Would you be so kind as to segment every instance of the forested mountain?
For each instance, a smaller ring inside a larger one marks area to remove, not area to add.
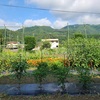
[[[41,41],[41,39],[42,39],[45,38],[43,39],[48,38],[60,38],[58,39],[62,40],[66,38],[66,32],[63,31],[63,33],[61,30],[50,28],[52,27],[46,26],[35,26],[33,27],[25,27],[24,30],[24,35],[27,36],[35,36],[35,37],[37,41]],[[17,30],[17,33],[20,34],[23,30],[24,29],[21,29]]]
[[[43,38],[59,38],[61,41],[67,39],[67,35],[69,32],[69,36],[72,37],[73,37],[73,34],[76,33],[82,33],[83,35],[87,34],[88,37],[91,37],[100,38],[100,25],[93,25],[85,24],[87,25],[80,24],[82,25],[75,24],[77,25],[70,25],[65,27],[61,29],[54,29],[48,26],[41,26],[27,27],[24,29],[24,33],[25,37],[27,35],[32,35],[30,36],[34,35],[35,36],[37,41],[39,41]],[[23,30],[21,29],[17,31],[19,33]]]
[[[93,25],[85,24],[87,25],[80,24],[82,25],[75,24],[77,25],[70,25],[63,28],[61,29],[66,30],[67,30],[69,26],[69,31],[72,33],[78,32],[79,33],[83,33],[83,35],[86,31],[87,34],[100,34],[100,25]]]
[[[69,36],[71,39],[74,35],[72,34],[79,33],[83,33],[81,34],[86,35],[87,33],[87,37],[94,37],[100,39],[100,25],[93,25],[85,24],[87,25],[80,24],[82,25],[75,24],[77,25],[70,25],[65,27],[61,29],[54,29],[48,26],[37,26],[29,27],[25,27],[23,31],[23,29],[16,30],[18,31],[13,31],[6,29],[7,30],[3,29],[0,29],[0,34],[3,34],[3,37],[7,36],[6,37],[8,41],[12,41],[11,40],[19,41],[21,42],[24,36],[35,36],[37,42],[44,38],[57,38],[61,41],[65,40],[66,38],[67,40],[67,36],[69,32]]]

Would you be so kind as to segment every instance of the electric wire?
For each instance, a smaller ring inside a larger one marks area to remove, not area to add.
[[[14,5],[0,4],[0,6],[10,7],[19,8],[30,9],[39,10],[52,11],[56,12],[69,13],[82,13],[95,14],[100,14],[100,12],[92,12],[78,11],[72,11],[62,10],[58,9],[60,10],[55,9],[41,8],[34,7],[24,6]]]

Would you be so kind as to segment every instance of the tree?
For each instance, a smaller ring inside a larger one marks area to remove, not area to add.
[[[1,31],[0,34],[0,45],[3,44],[3,36]]]
[[[44,43],[43,41],[42,49],[48,48],[52,47],[51,46],[50,42],[46,41]]]
[[[84,35],[81,33],[75,33],[74,36],[76,38],[84,38]]]
[[[2,52],[2,50],[3,38],[2,33],[0,33],[0,52]]]
[[[36,42],[35,38],[30,36],[28,36],[24,38],[25,44],[25,49],[26,51],[31,50],[34,48],[35,48]]]

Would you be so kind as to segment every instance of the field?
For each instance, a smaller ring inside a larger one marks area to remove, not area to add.
[[[65,41],[58,49],[51,50],[53,49],[43,49],[43,50],[27,52],[23,50],[14,51],[5,49],[0,53],[0,84],[31,84],[36,83],[40,84],[40,86],[44,83],[57,82],[61,84],[62,84],[63,88],[61,89],[64,90],[64,83],[68,81],[68,82],[79,83],[79,82],[83,84],[83,87],[87,88],[87,85],[92,83],[96,83],[100,84],[100,40],[92,39],[83,39],[77,38],[79,39],[69,39],[69,41]],[[95,100],[93,99],[99,100],[100,98],[100,94],[92,95],[84,95],[74,96],[68,95],[66,94],[62,95],[58,93],[54,95],[50,95],[32,96],[10,96],[1,93],[0,96],[1,100],[13,100],[11,99],[17,100],[21,99],[22,100],[41,100],[39,99],[46,100],[79,100],[77,99],[86,100]],[[69,72],[74,71],[73,73],[69,73]],[[74,72],[78,72],[76,73],[74,75]],[[97,73],[92,73],[95,72]]]

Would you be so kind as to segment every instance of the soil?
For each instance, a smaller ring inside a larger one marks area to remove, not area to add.
[[[51,95],[47,95],[33,96],[20,96],[22,95],[18,96],[9,96],[5,94],[0,94],[0,100],[100,100],[100,94],[93,95],[87,94],[89,95],[74,95],[76,96],[66,94],[62,95],[58,93],[59,94]],[[1,77],[0,78],[0,84],[17,84],[18,82],[17,78],[16,80],[15,77],[12,75],[6,75]],[[28,74],[29,75],[25,75],[22,77],[21,84],[29,84],[36,83],[34,80],[33,76]],[[55,82],[56,82],[56,80],[53,76],[52,78],[52,75],[49,75],[44,82],[44,83]],[[67,78],[66,81],[76,83],[78,82],[77,77],[78,76],[74,76],[74,77]],[[99,83],[100,85],[100,76],[96,77],[92,79],[93,81],[93,83]]]
[[[17,84],[18,82],[18,81],[15,77],[14,75],[5,75],[1,77],[0,78],[0,84]],[[28,75],[24,75],[22,78],[20,83],[23,84],[29,84],[36,83],[33,76],[30,74],[26,74]],[[48,75],[43,83],[47,83],[56,82],[56,77],[55,79],[52,75]],[[69,82],[78,83],[78,79],[77,76],[76,77],[75,75],[71,77],[71,76],[65,80],[67,81],[65,82]],[[100,76],[95,76],[97,77],[92,78],[92,82],[95,83],[100,83]]]
[[[85,95],[77,96],[63,95],[57,94],[55,95],[48,95],[34,96],[5,96],[0,99],[1,100],[100,100],[100,95]]]

